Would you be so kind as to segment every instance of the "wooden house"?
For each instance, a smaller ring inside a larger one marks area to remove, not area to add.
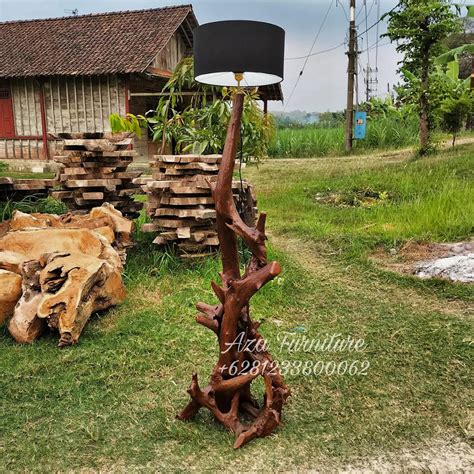
[[[193,29],[198,25],[191,4],[164,8],[23,21],[0,22],[0,160],[48,160],[54,155],[57,141],[51,136],[61,132],[95,132],[110,131],[109,116],[113,112],[123,115],[129,112],[143,114],[156,106],[158,95],[177,64],[186,55],[191,54],[193,45]],[[134,144],[143,162],[156,152],[156,146],[146,134]],[[266,100],[281,100],[281,89],[279,85],[262,89],[261,94],[266,106]]]

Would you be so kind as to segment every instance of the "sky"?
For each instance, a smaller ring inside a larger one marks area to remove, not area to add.
[[[276,24],[284,28],[286,33],[285,60],[285,76],[282,86],[285,99],[284,103],[270,102],[269,109],[275,111],[304,110],[310,112],[319,112],[341,110],[345,108],[347,84],[347,67],[346,44],[330,52],[311,56],[305,64],[305,59],[289,59],[308,55],[315,40],[313,53],[335,47],[347,40],[349,0],[172,0],[0,0],[0,21],[55,17],[70,15],[73,9],[77,9],[79,14],[161,7],[171,5],[192,3],[199,23],[232,19],[243,19],[264,21]],[[400,58],[387,38],[381,38],[378,53],[378,89],[373,95],[384,96],[387,92],[387,83],[391,87],[398,82],[397,63]],[[388,12],[396,4],[396,0],[356,0],[358,31],[360,35],[366,29],[365,12],[369,14],[366,22],[369,27],[377,21],[377,4],[380,3],[380,13]],[[361,54],[359,60],[359,100],[364,101],[365,87],[363,79],[363,71],[369,60],[371,68],[375,68],[375,48],[370,49],[377,41],[375,26],[368,35],[362,34],[359,39],[359,50],[365,50],[369,44],[369,51]],[[381,21],[379,34],[386,32],[386,24]],[[295,88],[296,82],[304,65],[304,72]],[[328,11],[327,20],[322,21]]]

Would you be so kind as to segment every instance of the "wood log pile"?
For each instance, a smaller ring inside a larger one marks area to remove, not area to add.
[[[47,197],[51,190],[52,190],[56,183],[55,179],[17,179],[9,177],[0,177],[0,201],[8,201],[12,200],[17,201],[21,201],[28,197]]]
[[[111,204],[125,216],[129,218],[137,218],[144,204],[133,200],[133,195],[140,191],[140,186],[133,183],[133,179],[141,175],[141,171],[126,171],[137,152],[129,149],[133,139],[128,134],[78,133],[64,133],[57,136],[64,140],[62,155],[55,156],[54,160],[64,165],[59,175],[61,190],[52,192],[52,196],[66,203],[69,209],[81,213],[86,213],[95,207],[107,202]]]
[[[216,182],[220,164],[222,159],[221,155],[156,155],[150,163],[152,179],[140,178],[134,182],[142,184],[149,197],[146,210],[152,222],[142,226],[143,232],[159,232],[153,243],[159,245],[176,244],[181,256],[187,258],[200,257],[215,252],[219,245],[216,229],[216,212],[210,185]],[[233,181],[232,186],[235,201],[245,220],[251,225],[255,222],[256,208],[256,201],[252,186],[246,181]]]
[[[108,308],[125,300],[125,288],[121,277],[126,249],[130,244],[130,235],[134,225],[110,204],[105,204],[86,215],[74,215],[70,213],[62,216],[47,214],[26,214],[15,210],[11,220],[3,222],[0,227],[0,324],[9,319],[8,330],[17,342],[30,343],[49,327],[60,333],[59,347],[76,343],[91,314]]]

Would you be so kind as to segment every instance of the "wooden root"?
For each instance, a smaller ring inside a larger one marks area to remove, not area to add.
[[[212,288],[220,304],[212,305],[198,302],[196,321],[211,330],[217,335],[220,351],[219,359],[212,373],[209,385],[202,390],[199,386],[197,374],[193,374],[188,392],[192,400],[176,417],[181,420],[191,420],[202,407],[209,409],[218,421],[236,434],[234,448],[239,448],[254,438],[270,435],[281,422],[282,407],[290,393],[283,380],[278,368],[266,348],[264,340],[258,331],[259,324],[252,322],[249,312],[249,301],[258,290],[282,272],[278,262],[267,262],[265,226],[266,214],[260,214],[256,227],[250,227],[241,218],[235,206],[232,194],[232,179],[244,97],[242,93],[237,92],[234,97],[232,114],[217,183],[210,183],[212,189],[217,215],[217,225],[223,269],[220,275],[221,284],[212,283]],[[241,237],[252,252],[252,258],[246,268],[245,273],[241,276],[237,242],[237,236]],[[251,394],[252,381],[261,376],[265,379],[265,394],[261,407]]]

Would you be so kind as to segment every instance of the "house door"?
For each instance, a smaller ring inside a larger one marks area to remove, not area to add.
[[[10,88],[7,83],[6,85],[3,81],[0,85],[0,138],[13,138],[15,135],[14,124],[13,107]]]

